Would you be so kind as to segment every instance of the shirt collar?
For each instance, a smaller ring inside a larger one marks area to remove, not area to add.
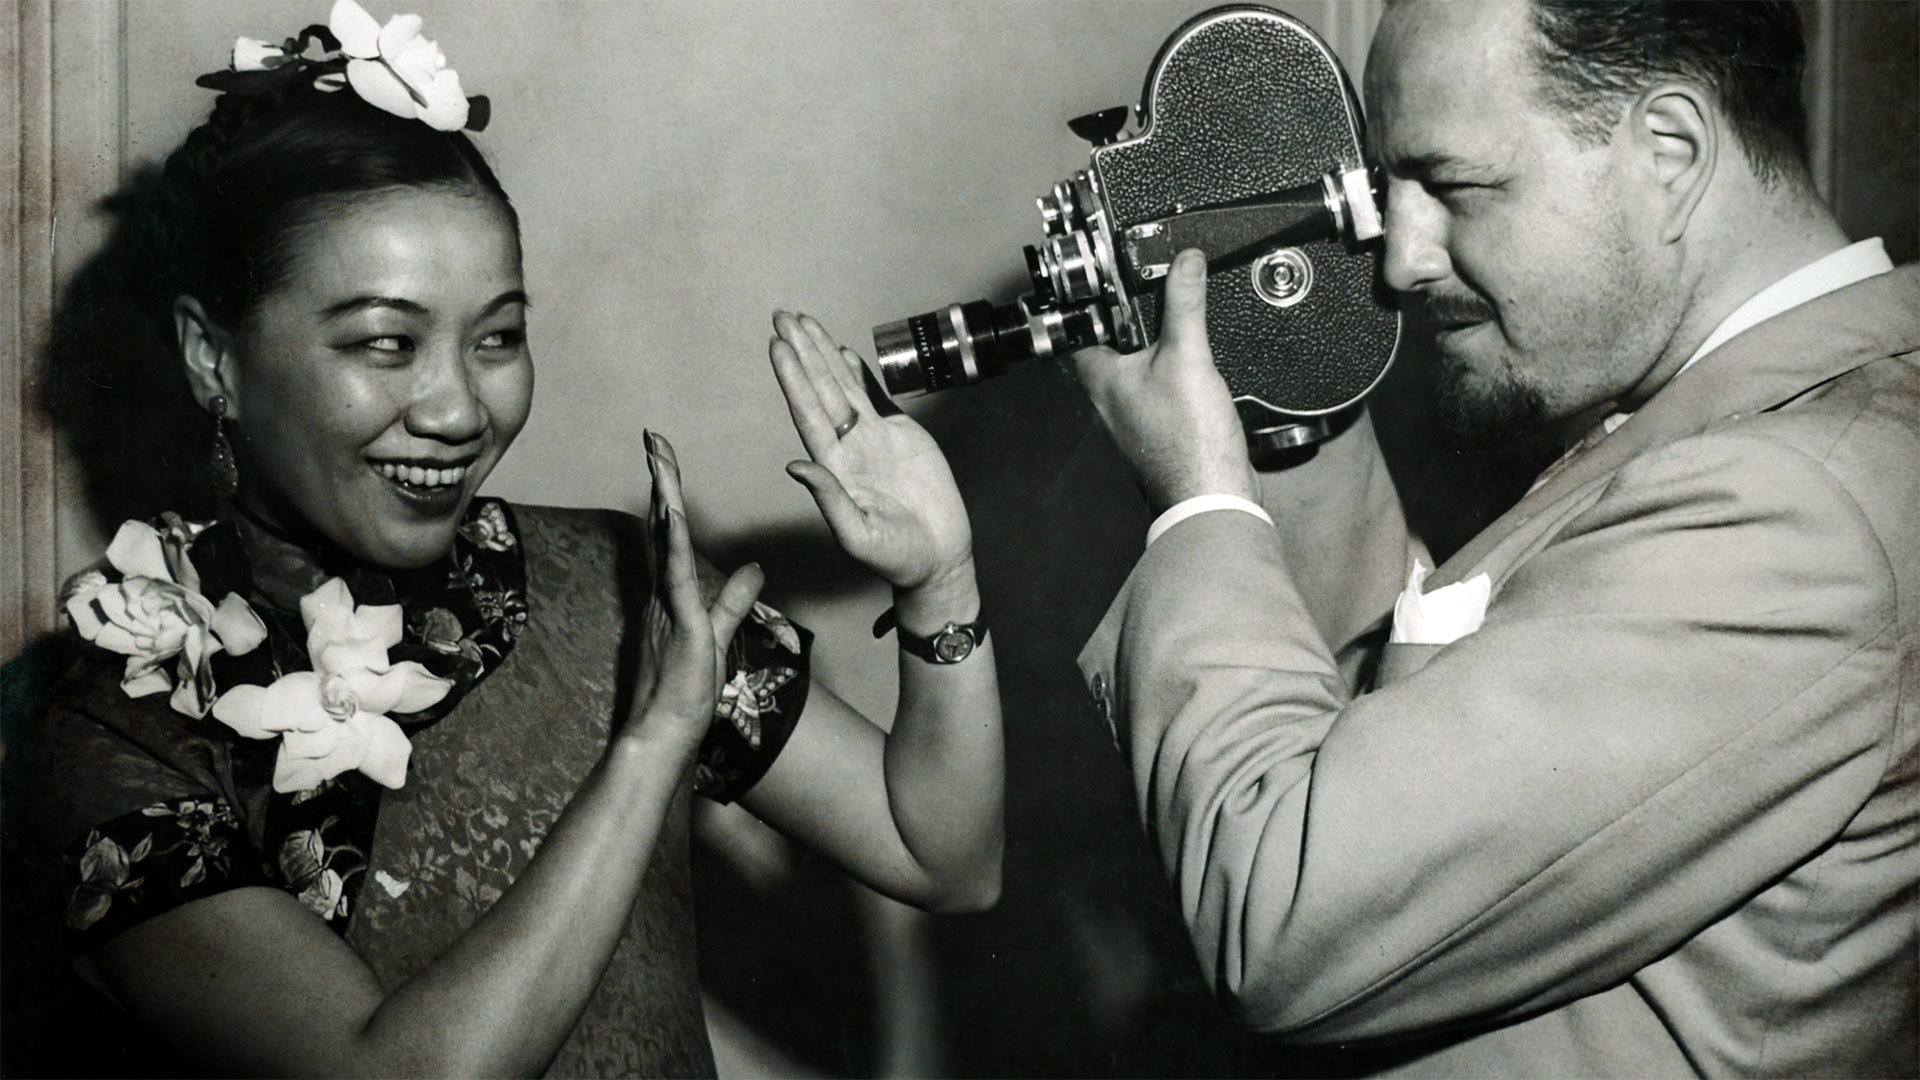
[[[1826,294],[1893,269],[1893,264],[1880,238],[1875,237],[1855,243],[1829,254],[1790,273],[1746,300],[1719,324],[1681,368],[1682,372],[1720,345],[1755,325]]]

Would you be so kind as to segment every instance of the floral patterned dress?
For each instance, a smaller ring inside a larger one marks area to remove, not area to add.
[[[406,630],[393,660],[415,659],[456,686],[441,705],[398,719],[411,744],[404,786],[391,791],[352,771],[298,793],[272,790],[273,746],[173,710],[162,696],[127,697],[118,656],[91,647],[53,696],[47,731],[70,848],[67,919],[71,945],[83,953],[132,924],[196,899],[252,884],[286,889],[343,935],[390,989],[429,966],[512,885],[605,747],[612,719],[629,708],[639,628],[650,585],[643,528],[630,516],[604,511],[520,508],[480,499],[446,563],[407,580],[354,571],[345,578],[360,604],[400,602]],[[745,791],[767,770],[804,708],[811,636],[761,604],[728,650],[732,672],[688,786],[673,803],[626,930],[583,1016],[553,1064],[549,1075],[711,1075],[714,1067],[701,1013],[693,947],[687,799],[695,791],[725,801]],[[240,584],[269,627],[267,646],[214,668],[219,687],[268,680],[306,665],[287,598],[308,592],[316,576],[340,571],[241,522],[234,530],[202,532],[191,549],[209,596],[235,582],[218,567],[224,558],[247,571]]]

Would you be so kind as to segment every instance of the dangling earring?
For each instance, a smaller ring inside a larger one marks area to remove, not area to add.
[[[224,426],[227,409],[227,402],[224,396],[215,395],[208,404],[215,418],[215,430],[210,465],[210,472],[215,494],[223,498],[233,495],[238,488],[238,474],[237,465],[232,448],[225,434]]]

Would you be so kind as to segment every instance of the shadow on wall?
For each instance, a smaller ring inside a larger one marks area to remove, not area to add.
[[[160,167],[141,167],[100,207],[111,224],[106,240],[66,285],[56,312],[36,389],[39,403],[60,433],[63,449],[77,461],[85,484],[85,504],[100,535],[109,537],[120,521],[152,518],[169,509],[195,520],[211,516],[215,509],[207,464],[214,431],[211,416],[196,404],[174,357],[169,312],[175,297],[160,294],[157,287],[178,275],[156,261],[165,257],[141,237],[156,227],[142,219],[161,214]]]

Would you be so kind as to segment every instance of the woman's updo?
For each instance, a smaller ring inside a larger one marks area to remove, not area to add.
[[[517,217],[496,176],[465,133],[441,131],[368,105],[349,88],[326,93],[299,77],[260,92],[223,92],[211,113],[159,167],[144,167],[104,205],[115,221],[109,241],[77,274],[56,314],[43,378],[44,402],[87,473],[93,509],[104,526],[169,510],[205,517],[215,508],[207,468],[213,422],[191,397],[178,350],[172,310],[178,297],[193,296],[217,324],[237,327],[261,297],[286,281],[309,230],[370,195],[400,187],[460,189],[497,200],[517,232]]]
[[[171,292],[198,297],[214,320],[229,324],[244,315],[255,299],[281,284],[298,249],[301,230],[366,194],[396,187],[466,188],[496,198],[512,217],[510,201],[486,162],[464,133],[440,131],[367,105],[350,89],[322,92],[300,78],[259,94],[223,93],[210,116],[165,162],[163,181],[169,202],[155,223],[173,249],[169,256],[176,269]]]

